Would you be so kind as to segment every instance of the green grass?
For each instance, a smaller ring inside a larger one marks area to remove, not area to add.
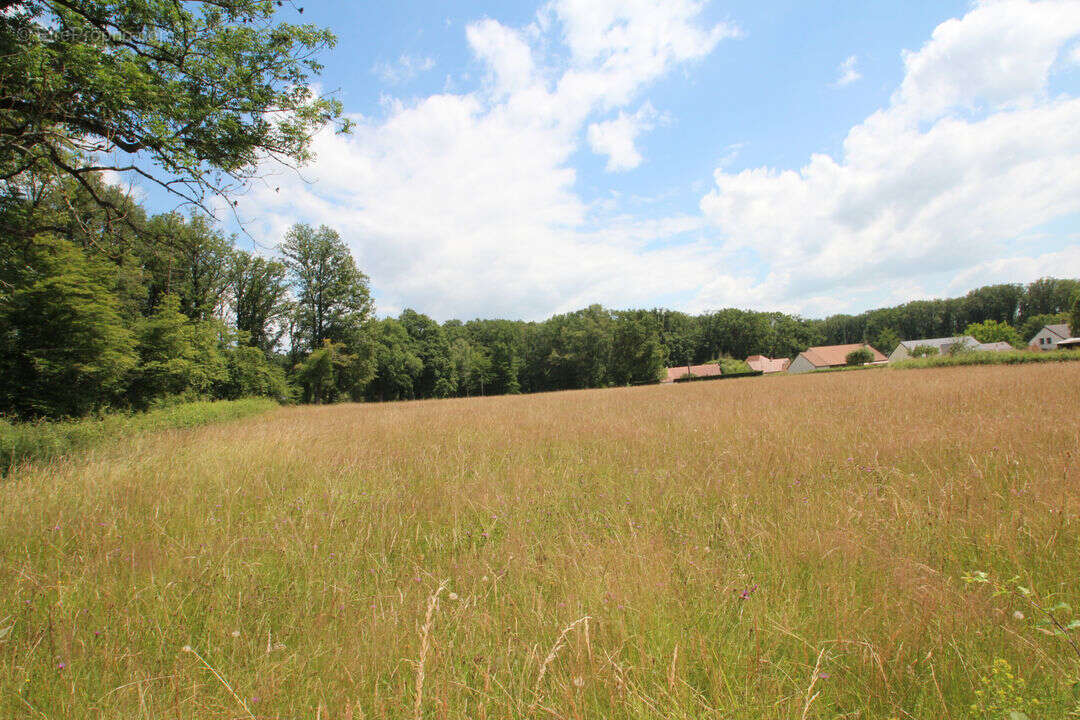
[[[248,398],[232,401],[220,401],[190,402],[140,413],[116,413],[76,420],[14,423],[0,419],[0,474],[8,472],[14,466],[27,461],[37,461],[53,459],[90,448],[100,443],[126,436],[169,429],[188,428],[206,424],[225,421],[265,412],[277,406],[277,402],[264,398]]]
[[[1080,350],[1041,352],[1035,352],[1028,350],[1017,350],[1006,352],[962,352],[955,355],[941,355],[905,360],[887,366],[894,369],[913,369],[983,365],[1009,365],[1068,362],[1080,361]]]

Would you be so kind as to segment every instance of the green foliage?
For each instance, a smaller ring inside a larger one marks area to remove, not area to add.
[[[227,380],[216,394],[227,399],[236,399],[244,397],[266,397],[284,401],[289,395],[285,374],[281,367],[270,362],[262,350],[245,344],[241,344],[227,350],[226,355]]]
[[[295,284],[297,300],[293,342],[295,349],[304,348],[314,351],[321,349],[325,341],[348,344],[354,341],[373,312],[367,278],[357,267],[349,249],[336,231],[323,225],[317,229],[305,224],[296,224],[289,231],[280,247],[284,262]]]
[[[940,351],[938,347],[925,345],[917,345],[911,350],[910,355],[913,358],[918,358],[936,356],[940,354]]]
[[[287,327],[285,319],[293,309],[288,297],[287,268],[283,263],[235,250],[230,261],[228,281],[237,330],[246,333],[247,342],[270,354],[285,334]]]
[[[1077,291],[1072,302],[1069,318],[1069,323],[1071,336],[1076,337],[1080,336],[1080,291]]]
[[[1016,329],[1006,323],[997,320],[989,319],[979,323],[972,323],[966,327],[962,334],[971,336],[981,343],[1007,342],[1015,347],[1022,345],[1023,343]]]
[[[868,348],[864,347],[853,351],[847,355],[845,359],[848,366],[864,365],[872,361],[874,356]]]
[[[746,361],[730,358],[720,358],[719,363],[723,375],[743,374],[753,372],[751,368]]]
[[[235,419],[268,411],[278,405],[274,401],[264,398],[247,398],[242,400],[186,403],[155,409],[142,413],[112,413],[70,421],[12,423],[0,418],[0,474],[6,473],[12,466],[30,460],[38,461],[51,459],[89,448],[107,441],[140,433],[176,428],[183,428]]]
[[[138,323],[135,329],[139,362],[134,372],[129,392],[132,405],[145,408],[154,398],[173,395],[196,399],[207,398],[215,384],[226,383],[229,379],[225,360],[218,347],[220,335],[223,329],[217,321],[194,321],[181,312],[179,299],[169,294],[151,315]]]
[[[5,282],[12,290],[0,303],[0,404],[20,416],[78,416],[109,404],[124,390],[128,375],[136,360],[132,338],[120,315],[117,300],[108,281],[108,267],[88,257],[69,241],[40,236],[12,255]]]
[[[94,164],[90,157],[99,152],[140,157],[139,173],[190,203],[201,204],[206,194],[231,195],[255,174],[261,158],[270,157],[290,164],[309,160],[313,132],[341,115],[341,103],[313,95],[313,79],[322,69],[313,56],[334,43],[334,36],[324,29],[275,21],[279,4],[268,0],[222,0],[178,3],[170,0],[13,0],[0,15],[0,74],[6,99],[0,108],[0,165],[6,178],[23,170],[84,180]],[[133,166],[122,160],[109,168],[128,172]],[[94,198],[108,207],[107,200],[95,193]]]
[[[980,713],[982,717],[999,718],[1008,718],[1008,720],[1028,720],[1028,715],[1022,710],[1031,706],[1037,707],[1041,704],[1037,699],[1029,700],[1025,697],[1026,689],[1026,681],[1015,674],[1010,664],[1004,658],[996,658],[988,673],[979,676],[979,686],[975,691],[977,702],[970,707],[972,711]]]
[[[897,331],[891,328],[886,328],[878,333],[872,342],[873,346],[877,348],[886,355],[891,354],[899,345],[902,339],[897,332]]]

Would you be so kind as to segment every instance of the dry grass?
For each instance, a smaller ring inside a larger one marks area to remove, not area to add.
[[[970,710],[995,658],[1005,658],[1026,683],[1017,704],[1034,719],[1066,717],[1076,704],[1068,688],[1078,663],[1066,641],[1047,632],[1025,600],[959,581],[977,569],[1005,581],[1019,574],[1044,603],[1080,606],[1080,496],[1078,458],[1080,365],[1066,364],[892,373],[846,373],[500,398],[284,409],[233,423],[143,437],[69,462],[29,466],[0,485],[0,717],[106,718],[343,718],[929,718],[997,717]]]

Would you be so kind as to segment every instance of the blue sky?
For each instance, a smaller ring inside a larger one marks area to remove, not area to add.
[[[359,125],[350,138],[324,134],[316,141],[317,160],[299,176],[284,171],[249,193],[238,206],[247,228],[260,245],[273,246],[293,221],[325,223],[338,229],[371,279],[381,315],[410,306],[439,318],[504,317],[536,319],[596,302],[615,307],[669,306],[694,312],[728,306],[821,315],[967,291],[981,284],[1080,274],[1080,1],[989,0],[982,2],[778,2],[559,0],[549,2],[361,3],[309,0],[302,19],[333,28],[339,45],[324,56],[323,91],[334,91]]]

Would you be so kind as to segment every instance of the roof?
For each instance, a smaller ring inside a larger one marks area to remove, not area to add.
[[[782,372],[786,370],[790,364],[790,360],[786,358],[771,359],[761,355],[752,355],[745,360],[752,370],[767,373]]]
[[[981,351],[1010,351],[1016,349],[1007,342],[999,341],[999,342],[980,344],[977,349]]]
[[[1075,347],[1080,347],[1080,337],[1072,337],[1062,340],[1057,343],[1057,347],[1060,348],[1064,347],[1068,348]]]
[[[1044,326],[1043,330],[1047,330],[1056,335],[1062,339],[1070,338],[1071,335],[1069,326],[1066,324],[1051,324]]]
[[[708,364],[691,366],[690,371],[695,377],[700,377],[721,376],[721,370],[719,364]],[[680,367],[667,368],[667,373],[664,382],[672,382],[687,376],[687,368],[685,365]]]
[[[840,345],[811,347],[801,354],[815,367],[832,367],[846,365],[847,354],[865,347],[872,352],[872,362],[878,362],[888,360],[882,353],[870,346],[862,343]]]
[[[904,347],[909,351],[921,346],[932,347],[941,352],[945,347],[961,343],[966,347],[975,347],[979,345],[978,341],[974,338],[970,336],[956,336],[952,337],[903,341],[899,344]]]

